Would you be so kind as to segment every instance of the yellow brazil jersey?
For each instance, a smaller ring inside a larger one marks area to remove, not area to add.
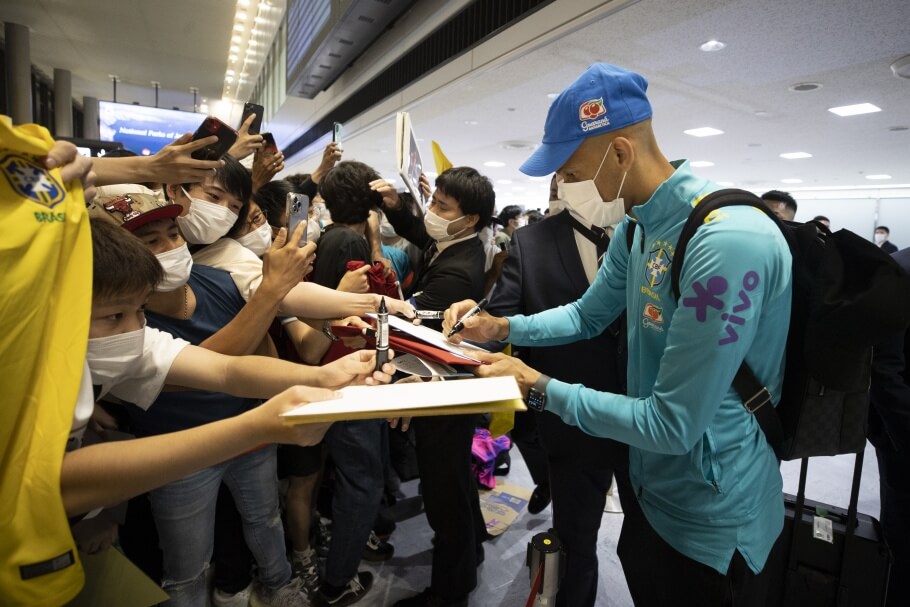
[[[36,125],[13,126],[8,118],[0,115],[0,605],[58,605],[70,601],[82,587],[83,575],[60,495],[60,472],[81,378],[89,328],[92,275],[90,230],[80,183],[62,184],[60,170],[46,171],[41,158],[55,143],[46,130]]]

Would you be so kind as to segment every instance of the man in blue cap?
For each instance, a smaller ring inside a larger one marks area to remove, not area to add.
[[[564,344],[598,335],[626,309],[628,316],[628,396],[600,391],[551,379],[514,358],[491,354],[478,374],[515,376],[533,409],[550,411],[588,433],[630,444],[630,477],[644,517],[626,516],[618,548],[633,600],[640,605],[765,605],[768,579],[762,572],[783,526],[782,483],[777,460],[759,426],[730,384],[744,358],[776,402],[780,394],[791,297],[791,256],[782,234],[769,218],[749,207],[728,207],[712,214],[689,242],[679,284],[681,296],[677,302],[669,280],[677,239],[693,206],[720,186],[692,174],[686,161],[668,162],[655,141],[644,77],[612,65],[593,64],[554,101],[548,113],[542,145],[520,169],[530,175],[558,174],[560,196],[570,208],[583,209],[597,226],[620,222],[593,283],[577,302],[533,315],[496,318],[484,312],[468,320],[458,338],[539,346]],[[447,310],[444,331],[465,313],[472,302],[460,302]],[[635,230],[631,251],[626,244],[627,230]]]

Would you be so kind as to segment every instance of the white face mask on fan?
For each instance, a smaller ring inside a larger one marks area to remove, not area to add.
[[[145,327],[138,330],[111,336],[89,339],[86,358],[90,371],[92,383],[102,387],[101,394],[105,394],[118,383],[127,377],[135,364],[140,360],[143,354],[144,345]]]
[[[248,233],[241,237],[237,238],[237,242],[243,245],[259,257],[262,257],[272,244],[272,230],[271,225],[267,223],[263,223],[263,225]]]
[[[559,181],[557,187],[559,199],[564,200],[567,206],[593,226],[603,227],[620,223],[625,215],[625,206],[624,199],[619,197],[627,174],[624,172],[616,198],[611,201],[603,201],[595,183],[597,177],[612,147],[612,140],[597,170],[593,179],[570,183]]]
[[[201,199],[190,196],[185,189],[180,188],[190,201],[190,207],[186,215],[176,217],[176,221],[185,240],[191,244],[211,244],[228,233],[238,219],[238,215],[226,207]]]
[[[188,281],[193,265],[193,260],[186,244],[172,250],[155,255],[164,270],[164,277],[160,283],[156,286],[155,290],[159,292],[168,292],[176,290],[184,286]]]

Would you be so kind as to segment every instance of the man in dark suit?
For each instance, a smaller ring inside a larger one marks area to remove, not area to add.
[[[879,466],[881,507],[880,520],[884,534],[894,557],[888,591],[887,605],[910,605],[910,502],[910,371],[906,365],[910,351],[910,332],[905,331],[880,342],[873,350],[873,359],[868,433],[870,442],[875,446]],[[910,249],[904,249],[892,255],[906,271],[910,272]]]
[[[595,606],[598,580],[597,537],[604,510],[606,494],[615,473],[624,510],[638,511],[628,478],[628,447],[622,443],[589,435],[565,423],[554,413],[529,411],[516,415],[516,427],[536,425],[549,467],[554,527],[566,550],[566,569],[557,598],[557,607]],[[575,301],[586,291],[609,240],[590,219],[572,208],[550,215],[546,220],[514,231],[502,273],[493,290],[487,311],[496,316],[529,315]],[[598,337],[561,346],[521,348],[517,355],[532,367],[567,382],[583,384],[594,389],[621,393],[625,391],[625,344],[620,330],[621,322],[617,322]]]
[[[435,533],[431,585],[418,595],[398,602],[398,607],[449,606],[467,606],[469,593],[476,587],[476,567],[483,553],[480,543],[486,533],[480,509],[477,488],[471,472],[471,448],[476,419],[474,415],[423,417],[414,420],[417,457],[427,520]],[[398,234],[422,249],[422,260],[416,269],[411,294],[415,307],[425,310],[443,310],[468,296],[480,299],[484,293],[485,251],[477,235],[481,228],[489,224],[494,209],[495,195],[490,181],[471,167],[455,167],[444,172],[436,179],[436,189],[422,221],[402,206],[393,188],[381,179],[370,185],[383,195],[383,211]],[[441,329],[441,321],[425,321],[430,328]],[[429,184],[422,180],[422,185],[429,189]]]

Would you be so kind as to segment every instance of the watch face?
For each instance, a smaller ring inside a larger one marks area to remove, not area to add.
[[[526,402],[528,408],[537,411],[541,411],[544,409],[546,401],[546,394],[538,391],[531,387]]]

